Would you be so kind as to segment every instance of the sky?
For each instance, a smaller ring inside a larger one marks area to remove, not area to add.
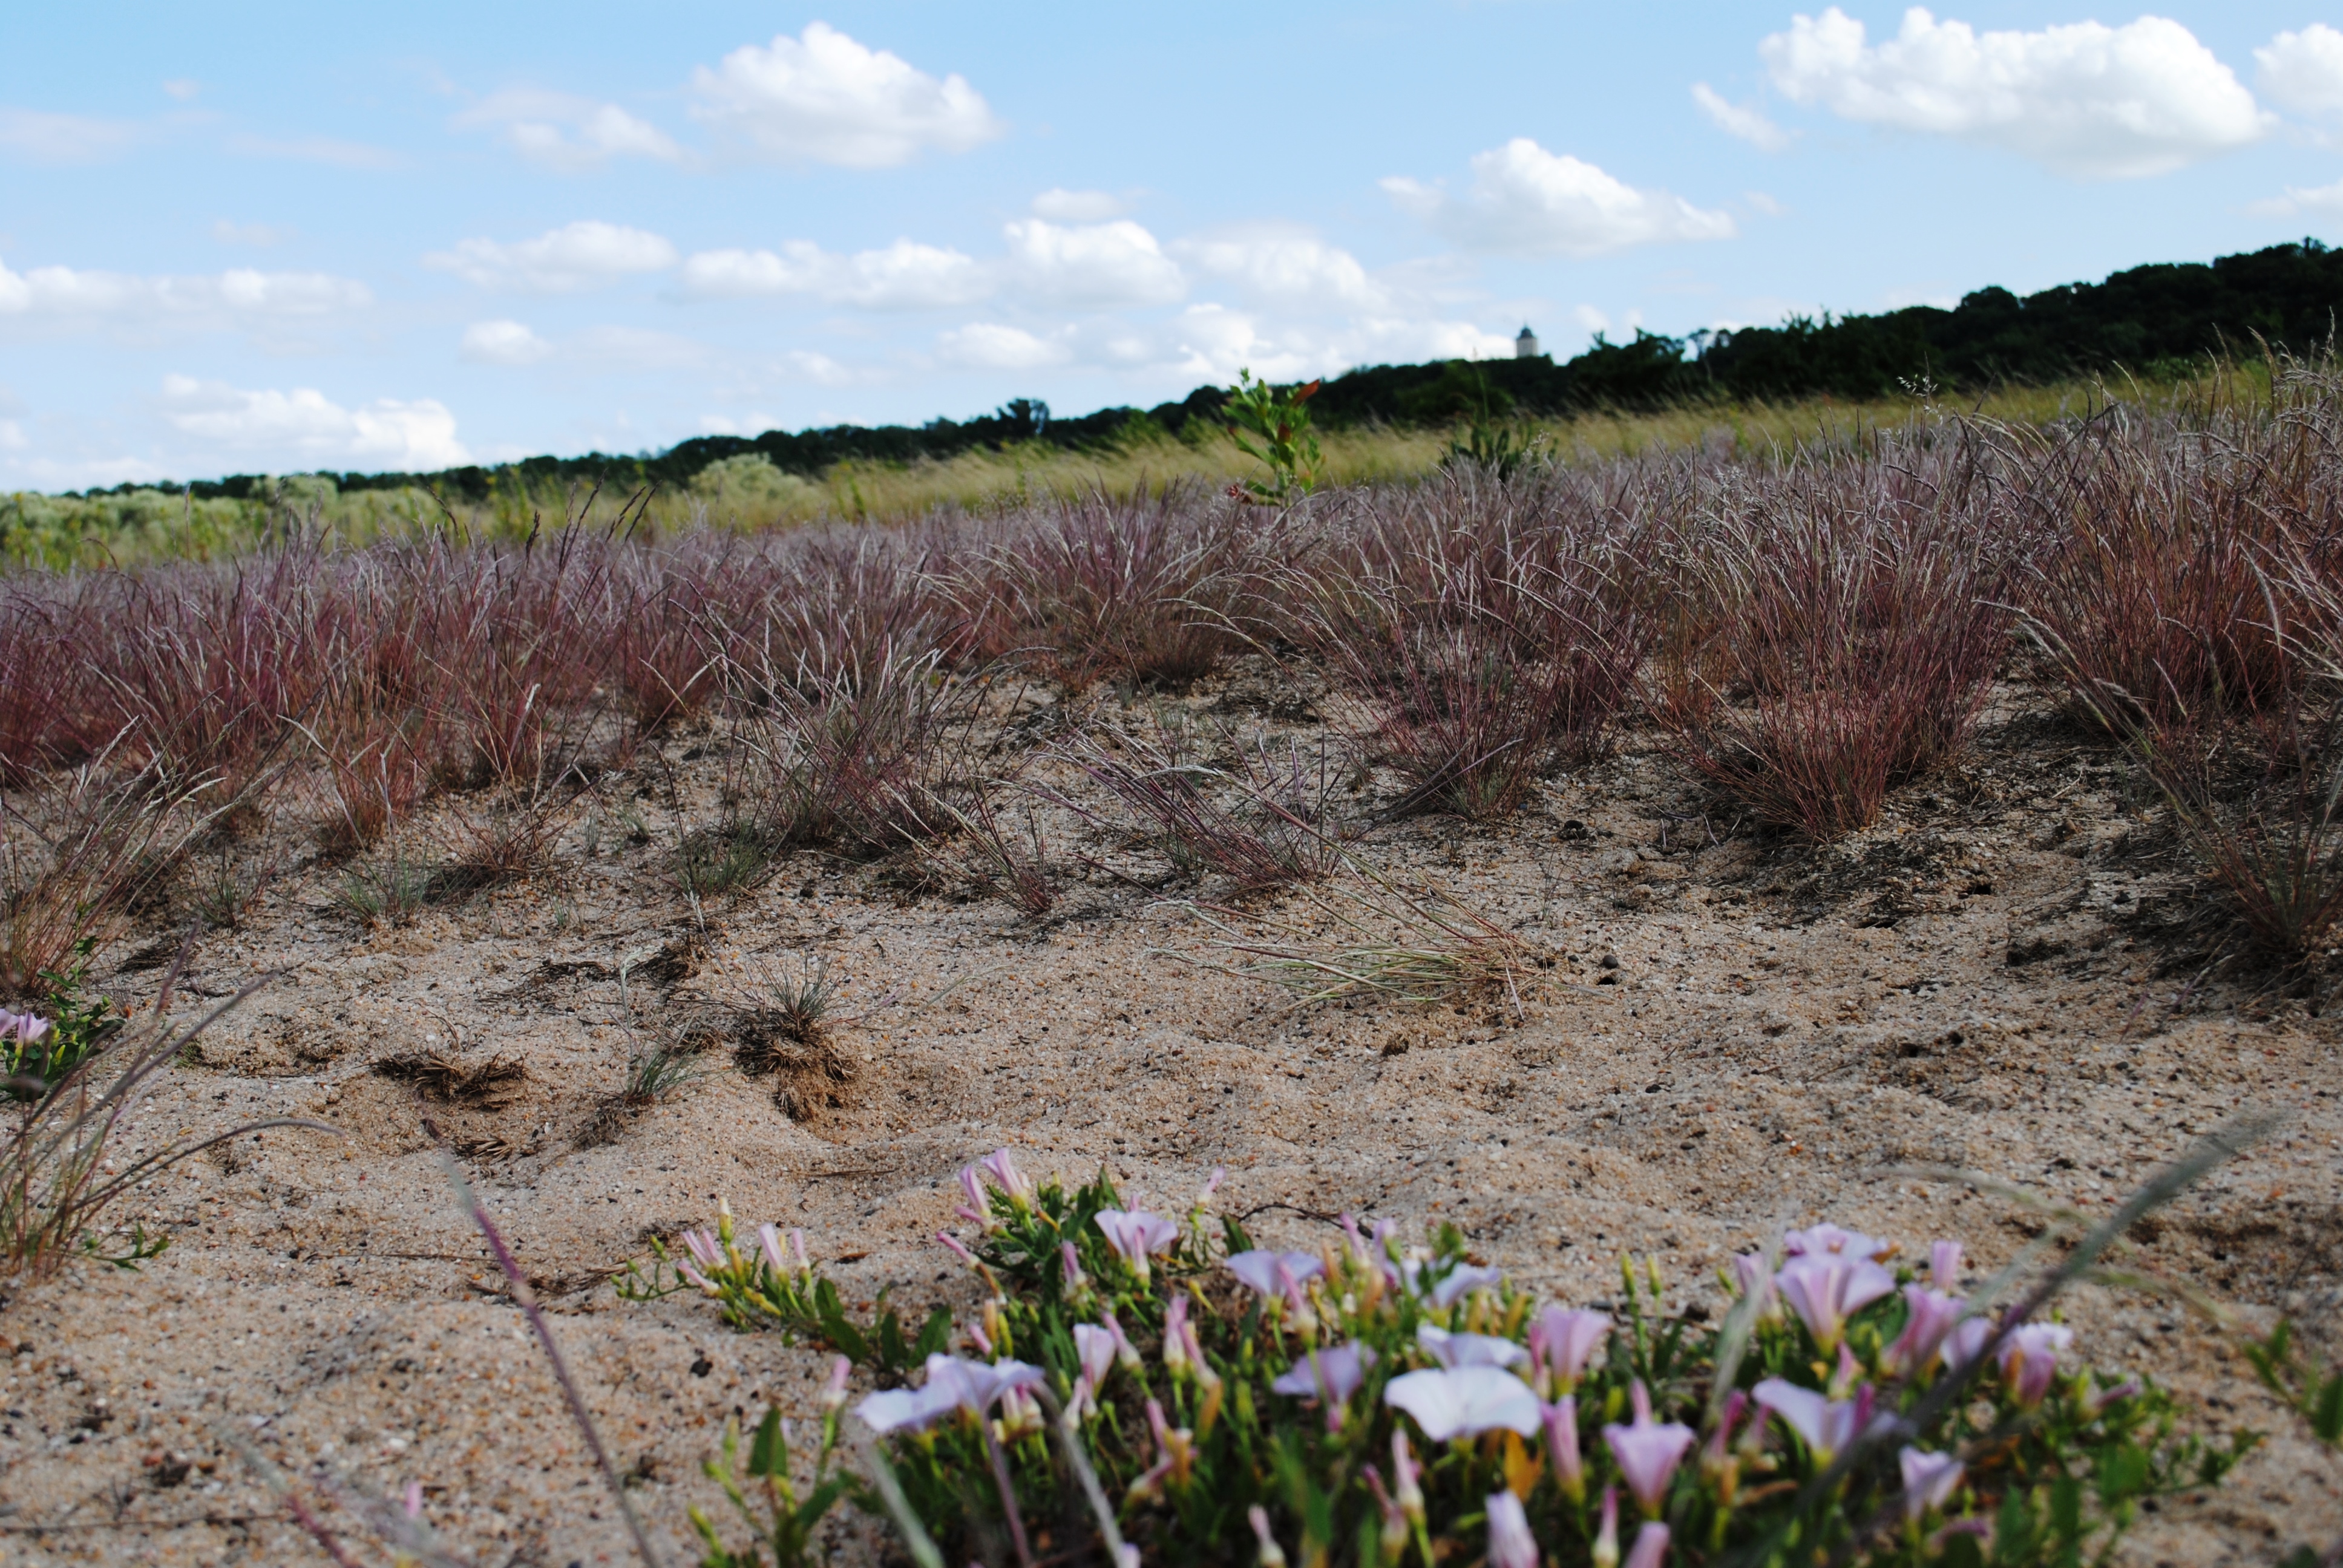
[[[2160,11],[1975,3],[1943,9],[1512,0],[1128,5],[472,4],[170,5],[96,1],[0,14],[0,492],[258,472],[422,470],[546,453],[654,451],[695,435],[970,417],[1022,396],[1066,413],[1169,400],[1242,370],[1285,381],[1372,363],[1506,355],[1525,324],[1557,357],[1612,337],[1938,303],[1991,283],[2026,292],[2151,261],[2200,260],[2308,236],[2343,238],[2343,30],[2298,5],[2177,4]]]

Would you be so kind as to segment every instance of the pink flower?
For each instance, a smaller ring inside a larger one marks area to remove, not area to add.
[[[1554,1388],[1565,1393],[1574,1390],[1594,1354],[1612,1332],[1613,1321],[1603,1312],[1547,1307],[1533,1326],[1528,1336],[1531,1354],[1542,1372],[1551,1375]]]
[[[2056,1369],[2059,1353],[2072,1342],[2073,1332],[2062,1325],[2028,1323],[2016,1328],[2004,1340],[1999,1357],[2000,1365],[2020,1404],[2030,1407],[2040,1402],[2047,1392]]]
[[[1142,1359],[1126,1336],[1114,1314],[1110,1311],[1101,1311],[1101,1321],[1113,1340],[1117,1361],[1125,1370],[1135,1372],[1141,1370],[1143,1363]]]
[[[1926,1452],[1906,1445],[1899,1454],[1906,1518],[1916,1523],[1930,1509],[1942,1510],[1963,1478],[1964,1465],[1951,1455]]]
[[[1617,1497],[1615,1488],[1606,1486],[1602,1496],[1600,1530],[1592,1550],[1592,1562],[1595,1568],[1618,1568],[1620,1557],[1617,1535]]]
[[[1415,1332],[1418,1345],[1443,1367],[1454,1368],[1473,1365],[1512,1367],[1528,1360],[1530,1352],[1513,1341],[1500,1337],[1470,1333],[1453,1332],[1432,1324],[1422,1324]]]
[[[1085,1286],[1086,1281],[1080,1265],[1078,1252],[1074,1242],[1070,1240],[1061,1242],[1061,1264],[1065,1292],[1069,1293],[1078,1292]]]
[[[1323,1273],[1323,1262],[1316,1256],[1303,1252],[1253,1250],[1229,1255],[1224,1263],[1241,1281],[1266,1298],[1286,1294],[1294,1284]]]
[[[1252,1504],[1248,1511],[1248,1518],[1258,1542],[1258,1568],[1286,1568],[1287,1560],[1272,1533],[1265,1510],[1260,1504]]]
[[[44,1038],[52,1027],[50,1021],[28,1011],[19,1014],[0,1008],[0,1040],[12,1036],[22,1045],[31,1045]]]
[[[1764,1253],[1735,1254],[1731,1261],[1741,1294],[1745,1297],[1756,1296],[1758,1314],[1768,1319],[1777,1311],[1776,1292],[1774,1280]]]
[[[964,1244],[948,1232],[938,1231],[934,1239],[953,1253],[965,1264],[972,1268],[979,1266],[978,1261]]]
[[[1521,1502],[1509,1489],[1488,1495],[1486,1502],[1487,1536],[1486,1568],[1540,1568],[1541,1555]]]
[[[1021,1214],[1029,1211],[1035,1194],[1032,1181],[1014,1166],[1011,1151],[1004,1147],[978,1163],[980,1167]]]
[[[1179,1229],[1173,1222],[1144,1211],[1106,1210],[1095,1214],[1095,1222],[1116,1251],[1130,1264],[1142,1285],[1150,1280],[1150,1256],[1168,1250],[1178,1241]]]
[[[1649,1396],[1640,1379],[1630,1385],[1634,1417],[1632,1425],[1607,1424],[1602,1433],[1631,1492],[1650,1517],[1657,1517],[1669,1483],[1681,1461],[1696,1439],[1691,1428],[1677,1422],[1658,1423],[1654,1420]]]
[[[833,1411],[842,1406],[846,1400],[852,1362],[844,1354],[834,1357],[830,1372],[820,1397],[821,1407],[826,1411]]]
[[[1868,1259],[1820,1251],[1793,1257],[1775,1277],[1784,1299],[1802,1320],[1818,1344],[1826,1352],[1836,1348],[1849,1316],[1896,1289],[1892,1272]]]
[[[1377,1360],[1375,1350],[1354,1340],[1340,1346],[1311,1351],[1272,1383],[1273,1392],[1299,1398],[1322,1400],[1334,1406],[1346,1402],[1363,1384],[1365,1372]]]
[[[1784,1251],[1793,1256],[1834,1256],[1872,1261],[1892,1250],[1890,1243],[1842,1229],[1826,1221],[1805,1231],[1785,1232]]]
[[[1940,1352],[1948,1370],[1957,1372],[1980,1355],[1996,1334],[1996,1323],[1990,1319],[1981,1316],[1971,1316],[1958,1321],[1946,1336],[1940,1346]]]
[[[1773,1377],[1759,1382],[1753,1391],[1757,1402],[1781,1418],[1805,1442],[1818,1466],[1826,1466],[1860,1434],[1870,1413],[1871,1400],[1868,1389],[1858,1391],[1856,1399],[1835,1402],[1823,1394]]]
[[[1394,1424],[1392,1436],[1394,1499],[1398,1507],[1411,1523],[1421,1525],[1425,1518],[1424,1499],[1418,1482],[1419,1468],[1413,1456],[1403,1427]]]
[[[1543,1407],[1542,1418],[1546,1436],[1549,1460],[1553,1466],[1558,1484],[1574,1503],[1584,1496],[1584,1464],[1578,1436],[1575,1400],[1574,1395],[1565,1395],[1556,1402]]]
[[[1012,1361],[990,1363],[936,1353],[928,1357],[926,1383],[919,1390],[897,1389],[870,1394],[857,1408],[856,1414],[877,1432],[923,1429],[956,1409],[980,1415],[1005,1392],[1040,1383],[1046,1375],[1041,1368]]]
[[[1477,1365],[1449,1369],[1424,1369],[1400,1375],[1384,1387],[1383,1402],[1412,1416],[1429,1440],[1442,1442],[1504,1428],[1524,1437],[1535,1436],[1540,1427],[1540,1410],[1534,1393],[1514,1374],[1497,1367]]]
[[[1493,1289],[1502,1282],[1502,1271],[1496,1268],[1459,1264],[1432,1288],[1430,1298],[1434,1305],[1444,1309],[1473,1292]]]
[[[1931,1273],[1936,1289],[1949,1295],[1956,1291],[1963,1263],[1963,1246],[1958,1241],[1940,1240],[1931,1245]]]
[[[1642,1525],[1627,1559],[1626,1568],[1659,1568],[1664,1561],[1670,1543],[1670,1529],[1664,1523],[1653,1520]]]
[[[1080,1370],[1067,1413],[1076,1421],[1097,1410],[1097,1394],[1115,1360],[1118,1334],[1106,1328],[1081,1322],[1071,1329]]]
[[[1925,1373],[1936,1359],[1943,1342],[1966,1309],[1966,1301],[1914,1284],[1906,1286],[1903,1292],[1907,1307],[1907,1320],[1900,1335],[1885,1352],[1885,1365],[1896,1376],[1910,1379]]]
[[[962,1167],[959,1177],[963,1194],[963,1201],[956,1211],[956,1217],[978,1224],[988,1235],[1001,1228],[990,1213],[990,1197],[975,1165]]]

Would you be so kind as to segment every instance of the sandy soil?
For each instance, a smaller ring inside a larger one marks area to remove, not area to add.
[[[2177,851],[2125,791],[2120,760],[2017,689],[2001,694],[1961,772],[1906,794],[1875,829],[1823,851],[1751,836],[1670,769],[1641,733],[1496,829],[1422,818],[1376,829],[1365,849],[1394,871],[1433,878],[1553,956],[1513,1007],[1293,1006],[1272,988],[1185,963],[1205,934],[1121,835],[1066,815],[1045,823],[1068,877],[1057,912],[1038,925],[995,903],[907,891],[890,870],[799,854],[756,892],[692,916],[669,877],[676,825],[710,810],[720,737],[668,740],[679,797],[648,754],[578,819],[547,877],[369,931],[334,905],[344,869],[319,860],[289,805],[270,831],[304,848],[239,929],[204,940],[181,1012],[269,971],[280,978],[205,1035],[144,1116],[140,1138],[290,1112],[334,1121],[345,1140],[273,1131],[193,1162],[140,1196],[175,1245],[136,1275],[84,1265],[10,1300],[0,1325],[15,1353],[0,1422],[0,1561],[187,1563],[319,1562],[244,1453],[377,1497],[421,1483],[431,1524],[480,1565],[624,1563],[627,1539],[522,1322],[454,1203],[440,1150],[453,1149],[555,1307],[557,1329],[669,1562],[691,1561],[684,1506],[715,1496],[699,1473],[729,1413],[812,1409],[821,1357],[731,1331],[700,1301],[618,1302],[605,1273],[727,1200],[742,1221],[800,1225],[854,1302],[972,1305],[970,1283],[929,1238],[950,1221],[960,1165],[1004,1144],[1031,1170],[1111,1171],[1127,1190],[1182,1203],[1215,1162],[1230,1169],[1223,1200],[1260,1234],[1312,1245],[1335,1211],[1454,1222],[1519,1279],[1574,1302],[1608,1299],[1622,1251],[1655,1253],[1680,1293],[1715,1300],[1715,1270],[1775,1224],[1823,1217],[1912,1242],[1958,1234],[1982,1267],[2005,1262],[2040,1226],[2025,1205],[1990,1188],[1894,1173],[1909,1165],[1958,1165],[2092,1212],[2243,1107],[2283,1111],[2281,1131],[2165,1214],[2131,1260],[2229,1301],[2249,1325],[2291,1312],[2329,1352],[2342,1347],[2334,1023],[2265,975],[2205,970]],[[2290,1544],[2343,1534],[2339,1476],[2200,1322],[2169,1300],[2093,1288],[2068,1303],[2085,1354],[2172,1381],[2206,1429],[2256,1426],[2274,1435],[2222,1493],[2165,1506],[2133,1539],[2136,1563],[2271,1563]],[[719,1030],[768,973],[809,953],[832,964],[847,1014],[826,1057],[751,1077],[714,1044],[690,1085],[589,1143],[634,1045]],[[442,1101],[380,1067],[425,1049],[523,1068],[481,1101]],[[1262,671],[1244,669],[1182,700],[1247,728],[1309,711]],[[114,949],[113,994],[152,997],[161,921]]]

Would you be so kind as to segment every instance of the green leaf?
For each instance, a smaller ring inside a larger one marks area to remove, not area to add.
[[[748,1468],[750,1474],[764,1477],[786,1477],[789,1471],[789,1453],[778,1407],[769,1407],[753,1436]]]
[[[913,1361],[922,1362],[930,1355],[942,1352],[948,1348],[953,1324],[952,1314],[947,1307],[936,1306],[930,1313],[913,1347]]]

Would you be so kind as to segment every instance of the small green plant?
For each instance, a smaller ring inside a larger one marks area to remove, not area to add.
[[[87,994],[85,980],[95,940],[85,937],[75,946],[73,961],[63,970],[44,971],[40,977],[45,991],[35,1008],[15,1015],[0,1009],[0,1075],[19,1085],[19,1094],[39,1098],[97,1052],[103,1042],[122,1028],[124,1020],[107,998]]]
[[[1249,478],[1231,487],[1231,494],[1257,503],[1283,504],[1317,488],[1322,457],[1307,406],[1322,384],[1316,379],[1282,393],[1266,381],[1254,382],[1248,369],[1241,369],[1239,386],[1230,390],[1222,408],[1232,440],[1240,449],[1270,469],[1270,479]]]
[[[741,1331],[775,1327],[789,1337],[830,1348],[890,1386],[948,1344],[952,1322],[949,1309],[935,1307],[913,1336],[881,1294],[875,1317],[867,1327],[852,1322],[834,1282],[820,1275],[806,1255],[801,1231],[790,1231],[786,1251],[778,1227],[760,1226],[754,1250],[739,1245],[729,1205],[719,1205],[719,1217],[712,1230],[683,1231],[679,1240],[688,1257],[677,1259],[656,1239],[649,1271],[630,1261],[615,1287],[622,1299],[645,1302],[691,1289],[717,1302],[726,1322]]]
[[[336,901],[367,925],[398,925],[412,920],[440,891],[440,879],[429,869],[410,859],[395,845],[387,861],[360,867],[349,873],[336,895]]]
[[[832,1506],[853,1488],[853,1478],[837,1465],[848,1364],[842,1358],[824,1395],[819,1442],[809,1484],[801,1497],[793,1472],[789,1424],[769,1407],[751,1439],[743,1468],[737,1417],[727,1421],[720,1460],[707,1461],[704,1472],[722,1486],[732,1507],[754,1533],[751,1543],[738,1551],[729,1548],[716,1524],[696,1504],[688,1510],[692,1524],[708,1547],[701,1568],[803,1568],[830,1559],[818,1546],[815,1532]]]
[[[677,854],[677,877],[688,892],[699,899],[749,890],[763,883],[772,873],[780,846],[766,825],[746,818],[736,816],[713,827],[683,835]]]

